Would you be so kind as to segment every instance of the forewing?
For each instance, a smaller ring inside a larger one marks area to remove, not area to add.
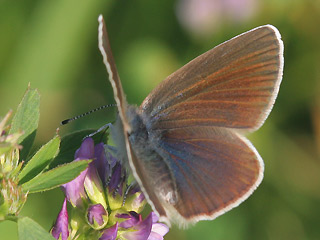
[[[171,75],[149,94],[140,107],[142,112],[149,116],[151,129],[168,129],[189,126],[220,126],[239,129],[256,130],[261,126],[271,110],[279,89],[283,70],[283,44],[278,30],[269,24],[249,31],[221,44],[196,58]]]
[[[173,174],[173,178],[177,189],[178,201],[174,204],[170,204],[166,201],[162,201],[162,205],[165,209],[168,221],[177,223],[182,225],[203,220],[213,219],[234,207],[238,205],[248,197],[260,183],[263,177],[264,164],[261,158],[253,146],[247,139],[228,129],[211,127],[189,127],[170,130],[166,131],[159,143],[160,147],[160,153],[164,158],[164,160]]]
[[[127,108],[127,104],[120,79],[112,53],[108,36],[105,23],[102,15],[100,15],[98,19],[99,24],[98,31],[98,43],[99,49],[103,57],[103,61],[106,67],[107,71],[109,75],[109,80],[112,86],[115,100],[118,108],[119,115],[122,121],[125,133],[130,131],[130,127],[127,120],[125,112]]]
[[[131,126],[129,124],[127,119],[126,112],[128,108],[124,93],[112,54],[107,32],[103,17],[100,15],[98,20],[99,22],[99,33],[98,37],[99,41],[99,48],[103,57],[103,61],[107,69],[109,75],[109,79],[113,87],[114,97],[117,104],[120,119],[117,119],[116,123],[112,126],[111,130],[113,134],[114,140],[119,143],[117,146],[119,151],[125,151],[127,159],[133,174],[137,182],[138,182],[148,201],[153,207],[156,205],[158,214],[163,216],[167,215],[159,200],[153,188],[154,184],[152,185],[146,184],[146,181],[150,179],[150,175],[152,172],[149,165],[138,159],[137,158],[134,151],[129,143],[128,134],[131,130]],[[159,162],[162,166],[166,167],[165,164],[161,164],[161,162]],[[164,172],[167,169],[163,169]],[[159,172],[159,169],[156,170]]]

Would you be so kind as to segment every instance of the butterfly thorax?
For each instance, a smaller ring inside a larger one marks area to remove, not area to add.
[[[128,135],[129,141],[133,152],[141,168],[144,168],[144,171],[139,170],[140,174],[139,176],[144,186],[146,186],[146,182],[151,188],[158,193],[159,200],[163,200],[171,204],[175,204],[177,201],[177,193],[174,179],[168,166],[165,161],[164,156],[161,156],[157,150],[158,148],[158,141],[162,138],[159,134],[147,129],[147,124],[148,120],[146,116],[145,116],[139,112],[138,108],[131,106],[129,106],[127,113],[128,120],[132,130]],[[132,170],[136,171],[135,169]]]

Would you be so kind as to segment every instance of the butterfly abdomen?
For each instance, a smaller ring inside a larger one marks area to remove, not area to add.
[[[143,169],[145,169],[143,176],[140,176],[142,182],[148,182],[149,185],[155,187],[156,194],[160,201],[165,201],[170,204],[174,205],[178,201],[177,192],[174,179],[168,166],[162,157],[156,150],[156,139],[160,138],[160,136],[155,136],[147,130],[145,122],[143,118],[138,112],[136,108],[130,107],[127,115],[133,130],[129,135],[129,141],[132,147],[134,153],[137,159],[141,164]]]

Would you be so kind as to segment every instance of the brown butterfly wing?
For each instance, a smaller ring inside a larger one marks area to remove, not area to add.
[[[132,130],[127,119],[127,113],[128,107],[120,80],[112,54],[107,32],[104,20],[102,15],[100,15],[98,20],[99,22],[98,34],[99,46],[100,51],[103,57],[103,60],[108,72],[109,76],[109,80],[113,88],[114,96],[118,109],[120,119],[118,119],[113,125],[111,129],[111,133],[113,138],[117,145],[120,157],[124,160],[127,158],[129,164],[133,174],[137,182],[138,182],[148,201],[152,206],[156,205],[158,214],[164,216],[166,213],[154,191],[150,186],[145,184],[141,179],[145,179],[145,176],[149,174],[148,169],[147,170],[143,164],[143,161],[138,159],[135,155],[134,151],[131,146],[128,137],[128,133]]]
[[[159,152],[162,156],[173,174],[176,185],[179,198],[177,203],[173,206],[163,201],[161,208],[165,205],[166,215],[170,220],[180,224],[184,224],[201,220],[213,219],[234,207],[238,205],[247,198],[260,183],[262,179],[264,166],[261,158],[255,149],[249,141],[233,131],[223,128],[198,126],[200,127],[186,127],[173,129],[166,131],[159,143]],[[161,184],[160,180],[157,184]]]
[[[279,89],[283,68],[283,45],[278,30],[269,24],[249,31],[221,44],[196,58],[171,75],[149,94],[140,107],[142,112],[149,116],[152,129],[169,129],[186,126],[219,126],[238,129],[255,130],[261,126],[271,110]]]
[[[129,163],[135,177],[153,208],[158,212],[162,220],[169,222],[176,221],[182,223],[194,222],[204,219],[212,219],[235,206],[248,197],[257,185],[261,182],[263,171],[263,163],[260,157],[250,142],[227,127],[255,129],[260,126],[270,111],[278,90],[281,79],[283,62],[282,57],[282,44],[279,34],[276,29],[270,26],[260,27],[222,44],[197,58],[170,76],[148,96],[141,106],[142,114],[151,118],[147,125],[150,133],[158,132],[161,137],[156,142],[145,143],[157,145],[158,152],[163,158],[161,165],[171,170],[175,188],[178,198],[171,202],[163,199],[155,189],[165,188],[160,180],[157,186],[154,179],[152,184],[146,180],[152,175],[153,168],[149,168],[144,159],[136,157],[128,139],[130,128],[126,114],[127,106],[118,74],[113,59],[102,16],[99,16],[99,47],[109,74],[109,78],[112,84],[121,120],[120,129],[124,134],[123,138]],[[254,111],[244,116],[241,108],[245,100],[256,101],[243,109]],[[240,47],[233,42],[238,38]],[[213,99],[213,93],[220,97]],[[203,100],[208,100],[209,105]],[[224,126],[219,128],[212,126]]]
[[[267,25],[252,30],[234,38],[218,46],[198,57],[171,75],[152,91],[142,104],[140,110],[147,120],[147,126],[150,134],[161,136],[156,144],[158,151],[173,174],[174,182],[178,196],[178,202],[173,205],[157,196],[160,203],[159,208],[166,210],[164,215],[160,214],[163,220],[170,222],[174,221],[181,224],[185,224],[205,219],[213,219],[234,207],[247,198],[260,183],[263,177],[263,161],[253,146],[248,140],[232,129],[256,130],[261,126],[270,112],[278,92],[283,70],[283,45],[278,30],[272,26]],[[142,176],[141,181],[149,185]],[[153,207],[157,210],[158,204]]]
[[[108,72],[110,82],[112,86],[114,94],[114,98],[116,102],[118,109],[119,115],[122,120],[124,131],[129,133],[130,129],[126,115],[127,103],[120,79],[113,56],[107,32],[105,23],[102,15],[100,15],[98,19],[99,24],[98,31],[98,43],[99,49],[103,57],[103,61],[105,65]]]

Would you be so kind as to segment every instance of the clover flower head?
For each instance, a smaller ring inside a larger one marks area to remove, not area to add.
[[[146,204],[146,200],[138,185],[134,183],[128,184],[128,175],[126,170],[118,160],[114,157],[114,153],[109,151],[110,147],[100,143],[94,146],[94,142],[91,138],[87,138],[82,143],[80,147],[75,154],[75,161],[82,159],[92,160],[86,168],[78,177],[61,187],[66,197],[61,211],[51,232],[54,237],[58,239],[60,236],[62,240],[86,238],[105,240],[125,239],[130,240],[161,240],[169,229],[166,225],[158,222],[158,218],[155,213],[151,212],[144,220],[140,213]],[[70,222],[68,225],[68,214],[66,208],[67,200],[71,203],[72,207],[70,216]]]

